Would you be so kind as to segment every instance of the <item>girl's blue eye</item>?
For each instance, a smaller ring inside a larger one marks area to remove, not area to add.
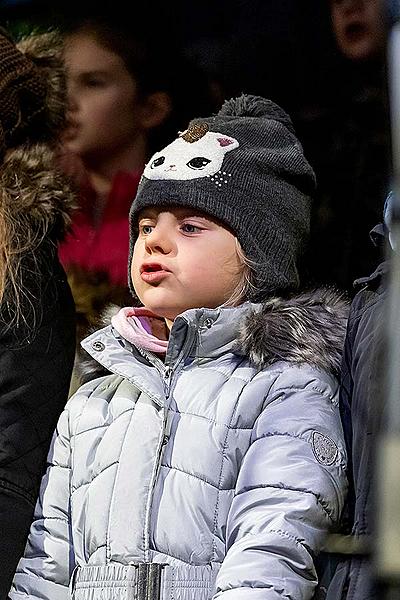
[[[186,223],[182,225],[182,229],[187,233],[195,233],[199,231],[199,228],[189,223]]]

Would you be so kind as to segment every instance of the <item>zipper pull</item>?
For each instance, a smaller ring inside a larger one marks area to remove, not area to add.
[[[172,367],[166,366],[164,369],[163,378],[165,385],[165,392],[166,398],[168,398],[170,385],[171,378],[173,370]]]
[[[170,438],[171,428],[173,416],[173,414],[168,411],[167,414],[164,427],[164,433],[163,437],[162,446],[165,446],[168,442]]]

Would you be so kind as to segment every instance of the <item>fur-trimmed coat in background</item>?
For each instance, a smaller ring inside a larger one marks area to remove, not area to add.
[[[10,150],[0,165],[0,210],[5,219],[9,239],[19,262],[16,290],[8,279],[0,311],[0,599],[6,599],[19,558],[23,554],[52,434],[58,418],[66,403],[74,358],[75,342],[75,317],[73,301],[65,274],[57,258],[57,244],[70,220],[70,214],[74,198],[64,177],[53,170],[53,153],[42,144]]]
[[[251,600],[312,599],[317,581],[314,559],[328,531],[337,529],[346,497],[346,454],[338,406],[337,380],[347,312],[346,304],[330,291],[319,291],[288,300],[274,299],[262,306],[247,303],[235,308],[191,309],[174,319],[165,360],[124,340],[110,325],[85,339],[82,346],[108,374],[85,383],[68,403],[58,423],[25,555],[19,564],[10,595],[11,600],[67,600],[71,596],[78,600],[108,600],[131,595],[141,571],[133,565],[145,562],[165,564],[161,576],[161,600]]]

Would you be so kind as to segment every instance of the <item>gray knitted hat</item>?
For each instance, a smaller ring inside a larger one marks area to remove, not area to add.
[[[309,233],[310,203],[315,187],[315,175],[304,155],[288,115],[272,101],[256,96],[243,95],[238,98],[226,101],[215,117],[194,119],[187,129],[173,142],[152,157],[146,166],[130,214],[131,231],[130,264],[137,235],[137,216],[139,211],[148,206],[191,206],[217,218],[235,233],[246,256],[254,262],[255,291],[249,301],[260,301],[272,293],[288,291],[298,288],[299,280],[296,262]]]

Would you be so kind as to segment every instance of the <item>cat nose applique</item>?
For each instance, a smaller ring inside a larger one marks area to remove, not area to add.
[[[169,165],[168,169],[166,170],[169,171],[174,171],[176,170],[176,166],[174,163],[173,165]]]

